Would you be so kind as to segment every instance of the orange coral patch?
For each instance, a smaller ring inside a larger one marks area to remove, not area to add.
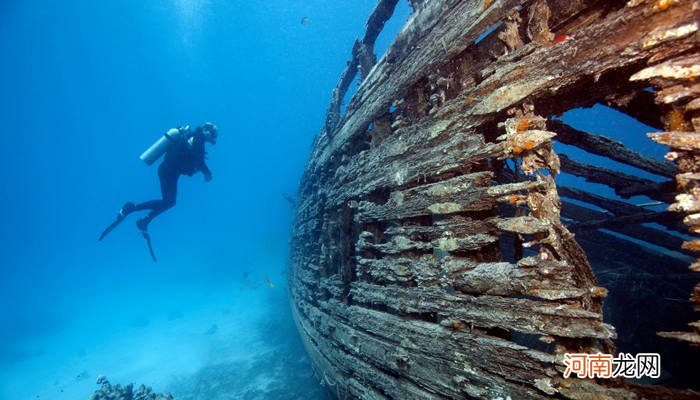
[[[519,132],[521,132],[525,130],[529,127],[530,122],[528,119],[524,119],[520,121],[520,122],[517,126],[516,130]]]
[[[517,154],[517,153],[521,153],[523,150],[522,148],[516,145],[516,146],[513,147],[513,152]]]
[[[652,7],[654,11],[663,11],[667,10],[670,6],[670,2],[667,0],[657,0]]]
[[[682,244],[682,248],[685,249],[695,251],[700,251],[700,240],[694,240],[690,241],[687,241]]]
[[[608,290],[603,287],[595,286],[591,288],[590,289],[591,295],[594,297],[602,298],[607,297],[608,293]]]

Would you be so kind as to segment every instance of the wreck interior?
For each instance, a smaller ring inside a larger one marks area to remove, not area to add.
[[[367,22],[365,35],[353,45],[351,58],[334,91],[322,130],[316,138],[299,190],[291,246],[289,289],[295,321],[321,380],[337,398],[398,399],[445,398],[700,399],[697,367],[700,339],[700,289],[699,278],[700,182],[700,61],[698,23],[700,1],[672,0],[590,1],[578,0],[411,0],[412,14],[385,54],[377,61],[373,45],[399,0],[380,0]],[[661,353],[663,372],[657,381],[563,378],[563,353]],[[635,138],[607,119],[624,117],[641,132]],[[601,133],[568,122],[574,113],[578,121],[595,120]],[[345,107],[343,101],[356,78],[361,84]],[[650,144],[634,150],[629,139]],[[649,151],[652,141],[668,147]],[[649,154],[662,149],[665,159]]]

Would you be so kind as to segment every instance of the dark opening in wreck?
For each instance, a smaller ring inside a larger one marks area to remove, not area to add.
[[[700,398],[698,393],[682,388],[698,388],[696,345],[700,343],[700,321],[689,323],[700,304],[696,257],[700,242],[691,236],[700,230],[700,100],[698,36],[699,1],[443,0],[412,0],[413,14],[379,62],[373,54],[374,42],[399,0],[380,0],[368,21],[366,35],[353,45],[352,58],[334,91],[324,126],[317,138],[300,186],[292,241],[289,289],[296,323],[320,378],[340,398],[637,399]],[[564,378],[564,353],[641,353],[662,352],[662,362],[673,375],[666,387],[610,378]],[[664,162],[630,149],[608,132],[604,136],[579,129],[558,118],[563,112],[601,104],[658,130],[648,137],[671,148]],[[556,185],[560,173],[608,187],[610,196],[586,189],[585,185]],[[341,102],[358,72],[362,84],[341,116]],[[577,151],[611,160],[605,167],[574,156]],[[567,155],[553,152],[553,145],[579,149]],[[648,175],[632,174],[614,166],[629,166]]]

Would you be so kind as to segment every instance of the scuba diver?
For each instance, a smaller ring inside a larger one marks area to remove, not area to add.
[[[212,180],[212,174],[205,162],[206,154],[205,143],[215,144],[218,136],[218,128],[213,124],[208,122],[192,130],[187,126],[171,129],[166,133],[139,157],[147,164],[151,165],[165,153],[164,161],[159,165],[158,172],[162,198],[141,203],[126,202],[120,210],[114,222],[104,230],[98,239],[100,241],[125,219],[130,214],[137,211],[150,210],[146,216],[137,220],[136,224],[139,230],[147,241],[152,258],[156,261],[151,245],[148,230],[149,223],[157,216],[175,205],[177,192],[177,183],[180,175],[192,176],[197,172],[202,172],[207,183]]]

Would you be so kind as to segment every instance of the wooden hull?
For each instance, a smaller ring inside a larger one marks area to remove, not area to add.
[[[366,36],[355,44],[352,60],[336,88],[325,126],[317,138],[299,190],[292,242],[289,290],[295,321],[320,378],[338,398],[385,399],[477,398],[492,399],[541,399],[700,398],[693,392],[628,384],[619,379],[599,380],[564,378],[563,353],[615,353],[616,328],[603,321],[602,302],[608,291],[600,285],[572,231],[604,229],[691,254],[695,247],[663,230],[641,224],[651,221],[679,231],[684,214],[651,211],[615,198],[606,198],[574,188],[557,188],[553,177],[563,171],[610,187],[622,198],[640,195],[671,204],[679,189],[696,201],[694,181],[678,188],[674,180],[677,166],[641,155],[606,137],[575,130],[554,117],[568,110],[601,102],[657,128],[676,132],[657,138],[691,143],[675,159],[681,172],[698,172],[692,132],[700,129],[697,110],[698,40],[698,1],[522,1],[414,0],[415,11],[386,54],[375,64],[373,42],[397,1],[380,1],[370,17]],[[663,177],[655,182],[554,154],[551,144],[556,140]],[[358,70],[363,82],[341,117],[339,104]],[[601,251],[612,243],[601,240]],[[698,333],[686,332],[691,342]]]

